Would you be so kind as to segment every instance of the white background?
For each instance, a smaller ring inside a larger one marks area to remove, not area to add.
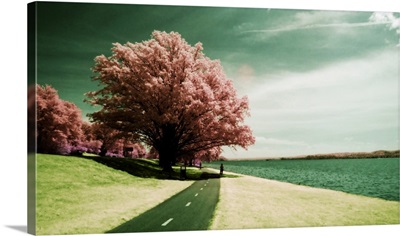
[[[0,28],[1,34],[0,69],[0,92],[1,109],[0,150],[0,172],[1,176],[0,195],[0,235],[26,235],[27,219],[27,200],[26,129],[26,101],[27,61],[26,57],[27,51],[27,24],[27,1],[22,0],[14,1],[1,1]],[[133,0],[129,1],[118,1],[118,3],[128,3],[184,5],[227,6],[250,7],[277,8],[306,9],[335,10],[378,11],[400,12],[400,5],[398,0],[340,0],[330,1],[312,0],[282,0],[278,1],[268,0],[225,1],[195,0],[173,0],[147,0]],[[392,225],[390,226],[366,226],[338,227],[275,229],[244,230],[228,231],[205,231],[191,232],[190,235],[237,235],[261,233],[271,235],[390,235],[400,235],[400,225]],[[173,233],[122,234],[127,235],[187,235],[187,232]],[[111,1],[96,1],[87,0],[83,2],[113,2]]]

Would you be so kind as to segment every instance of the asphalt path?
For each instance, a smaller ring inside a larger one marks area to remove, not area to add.
[[[167,200],[146,212],[115,228],[106,233],[139,232],[182,231],[207,230],[213,215],[217,201],[219,196],[220,182],[219,178],[212,178],[214,179],[200,180],[196,181],[190,186]]]

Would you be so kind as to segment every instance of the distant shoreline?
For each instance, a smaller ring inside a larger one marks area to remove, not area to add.
[[[269,161],[276,160],[312,160],[335,159],[354,159],[377,158],[400,158],[400,150],[391,151],[385,150],[379,150],[372,152],[344,152],[340,153],[318,154],[308,155],[289,157],[271,157],[259,158],[261,157],[253,158],[243,158],[233,159],[223,158],[218,161],[240,161],[263,160]]]

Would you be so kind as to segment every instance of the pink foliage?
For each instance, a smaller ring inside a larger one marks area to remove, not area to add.
[[[123,45],[116,43],[112,49],[113,54],[110,58],[103,55],[96,57],[96,63],[93,70],[98,75],[93,79],[98,82],[104,87],[97,91],[87,93],[89,103],[103,106],[101,110],[90,115],[94,121],[104,122],[107,126],[123,131],[127,131],[135,133],[143,143],[155,148],[160,156],[160,163],[167,167],[172,163],[185,156],[192,155],[202,159],[208,159],[217,154],[221,146],[239,146],[246,148],[255,142],[250,127],[244,124],[245,117],[249,115],[248,97],[238,97],[231,80],[227,79],[219,60],[212,60],[204,55],[201,42],[192,47],[177,33],[173,32],[169,33],[154,31],[150,40],[139,43],[127,43]]]
[[[96,139],[94,134],[93,133],[92,128],[92,124],[88,122],[84,121],[83,120],[81,128],[84,135],[82,142],[82,148],[85,149],[86,149],[85,152],[95,154],[99,154],[102,143],[101,141],[97,140]]]
[[[132,133],[120,131],[112,128],[102,123],[95,123],[91,124],[88,130],[90,130],[86,136],[91,138],[92,142],[96,141],[95,145],[98,145],[98,154],[102,156],[125,157],[137,158],[145,156],[147,150],[141,144],[135,143],[135,139]],[[128,147],[134,148],[133,149],[132,153],[125,153],[124,149]]]
[[[100,148],[102,144],[101,141],[97,140],[92,140],[88,141],[85,141],[84,146],[86,149],[86,151],[87,153],[98,154],[100,153]]]
[[[78,151],[85,150],[81,142],[83,135],[81,128],[82,124],[81,112],[78,107],[74,104],[60,99],[56,90],[52,87],[48,85],[44,86],[36,85],[37,119],[37,151],[45,153],[67,154]]]
[[[128,144],[128,143],[123,147],[126,148],[133,151],[130,151],[128,152],[123,156],[127,157],[136,158],[142,158],[146,157],[147,152],[145,148],[142,144],[138,143],[134,143]]]
[[[216,147],[206,150],[204,150],[197,152],[194,156],[196,160],[200,160],[207,161],[207,162],[214,161],[219,159],[222,152],[221,147]]]
[[[92,123],[90,129],[90,134],[89,134],[92,140],[96,140],[100,142],[99,150],[98,154],[102,156],[106,155],[111,156],[110,153],[114,153],[119,154],[119,152],[122,152],[122,148],[120,144],[116,142],[120,139],[119,134],[120,132],[107,126],[103,124],[97,123]],[[121,149],[120,151],[117,149]]]
[[[159,159],[159,156],[155,148],[153,147],[151,147],[149,152],[146,153],[145,156],[146,159]]]

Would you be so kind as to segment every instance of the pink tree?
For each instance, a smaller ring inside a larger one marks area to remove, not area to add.
[[[219,60],[212,60],[204,55],[201,42],[192,47],[177,33],[173,32],[169,33],[154,31],[150,40],[139,43],[114,44],[112,56],[108,57],[101,55],[96,57],[93,71],[98,74],[92,79],[103,85],[100,90],[87,93],[88,101],[94,105],[101,105],[102,109],[89,115],[92,120],[102,122],[111,127],[119,130],[133,132],[139,137],[140,141],[156,149],[159,155],[160,163],[165,170],[171,170],[171,166],[178,158],[222,146],[234,147],[238,145],[245,148],[254,143],[255,140],[249,127],[244,124],[244,118],[249,115],[248,97],[238,97],[231,80],[227,79]]]
[[[44,86],[38,85],[36,86],[37,116],[37,151],[44,153],[69,154],[78,151],[84,151],[81,142],[83,134],[81,129],[82,123],[82,119],[81,112],[78,107],[74,104],[60,99],[56,90],[52,87],[48,85]]]
[[[138,156],[142,154],[144,147],[140,144],[134,143],[136,139],[132,133],[118,130],[112,128],[102,123],[92,123],[91,126],[91,133],[92,139],[97,141],[100,143],[99,148],[99,156],[109,156],[124,157],[124,148],[130,146],[134,147]]]
[[[145,148],[142,144],[138,143],[128,143],[124,145],[124,148],[130,148],[131,151],[125,155],[124,155],[125,157],[138,158],[142,158],[146,156],[147,152]]]
[[[219,147],[215,147],[210,149],[201,151],[196,153],[195,158],[195,160],[200,160],[208,162],[217,160],[219,159],[222,152],[221,148]]]
[[[112,145],[107,148],[107,153],[106,151],[105,156],[118,157],[124,157],[123,153],[123,149],[125,145],[125,140],[120,137],[117,136],[117,138],[112,144]],[[104,144],[104,142],[102,146],[103,148]]]
[[[140,143],[136,143],[135,142],[134,147],[136,151],[137,155],[138,158],[142,158],[146,156],[147,152],[146,148]]]
[[[153,147],[151,147],[149,151],[145,154],[145,158],[150,159],[159,159],[159,156],[156,149]]]
[[[92,124],[86,121],[83,121],[82,126],[82,131],[84,135],[83,145],[86,149],[86,152],[95,154],[99,154],[102,143],[100,140],[97,140],[95,135],[93,131]]]
[[[211,161],[217,160],[219,159],[222,152],[222,151],[221,147],[213,147],[213,148],[196,152],[196,153],[183,156],[181,156],[178,160],[187,164],[190,166],[197,163],[197,164],[202,161],[210,162]]]
[[[113,152],[115,155],[119,155],[122,151],[123,145],[123,141],[119,140],[122,139],[122,132],[112,128],[100,123],[93,123],[91,126],[91,132],[93,136],[94,139],[100,141],[101,145],[100,146],[100,150],[99,155],[101,156],[112,155]]]

